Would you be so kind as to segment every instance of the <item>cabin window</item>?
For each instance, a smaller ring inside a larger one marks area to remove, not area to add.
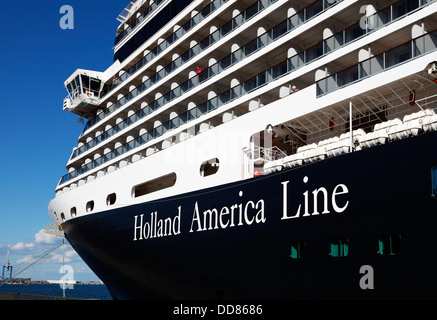
[[[401,243],[401,239],[400,235],[396,234],[392,234],[394,235],[386,235],[378,237],[378,254],[383,255],[395,255],[400,253]]]
[[[62,212],[60,216],[61,216],[62,222],[65,222],[66,219],[64,213]]]
[[[95,94],[99,94],[98,93],[100,89],[100,82],[101,84],[100,80],[94,79],[95,78],[90,78],[90,87],[91,91],[95,93]]]
[[[202,177],[206,177],[217,173],[219,169],[219,160],[216,158],[203,162],[200,168],[200,174]]]
[[[86,205],[86,212],[89,212],[93,211],[94,207],[94,201],[89,201]]]
[[[431,171],[432,185],[432,196],[435,198],[437,198],[437,165],[433,166]]]
[[[77,213],[76,207],[73,207],[72,209],[71,207],[70,214],[72,218],[76,217]]]
[[[333,257],[344,257],[348,256],[349,250],[349,240],[346,238],[341,238],[339,239],[335,239],[331,240],[330,247],[330,255]]]
[[[86,91],[89,87],[89,79],[90,79],[89,77],[85,75],[81,75],[82,87],[83,87],[85,92],[86,92]]]
[[[142,196],[168,188],[169,188],[175,185],[176,181],[176,173],[172,173],[167,175],[157,178],[136,186],[133,189],[132,196],[135,198]]]
[[[116,195],[117,194],[113,193],[109,195],[108,194],[106,201],[107,206],[110,206],[115,204],[116,200]]]
[[[305,257],[306,245],[306,243],[302,241],[298,241],[291,243],[291,245],[290,258],[295,259],[299,259]]]

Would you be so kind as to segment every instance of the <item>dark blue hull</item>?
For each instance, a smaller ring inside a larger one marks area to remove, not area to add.
[[[437,162],[437,133],[429,133],[421,136],[395,142],[261,177],[152,202],[90,215],[68,221],[63,226],[67,239],[82,258],[104,282],[115,299],[277,299],[338,298],[437,298],[437,280],[435,251],[437,218],[437,199],[432,197],[432,168]]]

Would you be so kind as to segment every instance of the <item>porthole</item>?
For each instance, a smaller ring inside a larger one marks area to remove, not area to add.
[[[60,214],[62,222],[65,222],[66,220],[64,213],[63,212]]]
[[[89,212],[93,211],[94,207],[94,201],[89,201],[86,205],[86,212]]]
[[[203,162],[200,168],[200,175],[203,177],[205,177],[216,174],[218,172],[219,168],[219,160],[216,158],[215,158],[207,161]]]
[[[70,214],[72,218],[76,217],[77,213],[76,207],[73,207],[72,209],[71,207]]]
[[[108,195],[106,200],[106,204],[109,206],[114,205],[116,201],[116,195],[115,193],[111,193],[113,194]]]

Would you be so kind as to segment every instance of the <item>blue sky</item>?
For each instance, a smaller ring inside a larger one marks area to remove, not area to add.
[[[15,0],[2,2],[0,6],[0,28],[1,32],[0,49],[0,104],[2,119],[0,130],[1,139],[0,156],[0,269],[6,261],[6,252],[10,250],[12,263],[17,265],[30,257],[35,257],[62,241],[58,238],[48,238],[40,232],[45,224],[51,222],[47,212],[48,203],[54,196],[54,190],[59,180],[66,172],[65,166],[84,124],[77,123],[78,117],[62,110],[63,99],[68,95],[62,83],[78,68],[100,71],[106,70],[112,63],[113,43],[118,22],[116,18],[129,2],[121,0],[66,0],[62,1],[54,0],[45,1]],[[22,277],[31,277],[35,280],[60,279],[60,255],[52,257],[21,274]],[[66,262],[75,267],[75,279],[84,281],[97,279],[70,247],[66,252]],[[63,15],[59,12],[62,5],[70,5],[74,10],[74,30],[62,30],[59,23]]]

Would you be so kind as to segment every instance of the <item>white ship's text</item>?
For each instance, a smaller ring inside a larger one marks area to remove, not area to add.
[[[184,232],[191,233],[242,227],[267,223],[267,212],[276,215],[274,207],[278,207],[277,203],[266,202],[263,198],[253,199],[244,196],[243,191],[239,191],[237,201],[221,207],[205,207],[202,200],[195,201],[194,205],[187,208],[177,207],[177,214],[173,217],[169,217],[166,211],[166,218],[161,218],[157,210],[148,215],[142,214],[134,217],[134,232],[133,241],[143,240],[173,236],[177,236]],[[285,220],[324,215],[332,213],[344,213],[349,206],[349,188],[344,184],[338,184],[334,187],[329,188],[325,187],[309,188],[302,193],[295,191],[289,192],[290,181],[281,182],[282,192],[278,192],[278,199],[282,204],[282,213],[278,212],[281,220]],[[307,185],[309,178],[305,176],[303,180],[303,185]],[[181,219],[183,224],[187,230],[181,230]]]
[[[300,203],[297,208],[292,209],[293,214],[289,216],[288,199],[288,185],[290,181],[282,182],[283,188],[283,214],[281,220],[285,220],[289,219],[319,215],[319,210],[323,210],[321,214],[327,214],[331,213],[330,208],[332,208],[335,212],[340,213],[344,212],[347,208],[349,204],[349,201],[342,200],[342,202],[338,198],[339,196],[348,194],[350,192],[345,184],[338,184],[332,191],[330,197],[330,193],[324,186],[313,190],[311,196],[308,189],[303,194],[303,203]],[[303,180],[305,184],[309,181],[309,178],[305,176]],[[310,205],[312,205],[313,212],[310,214]],[[323,199],[323,204],[320,204],[319,200]],[[301,211],[303,204],[303,214]],[[323,195],[320,198],[319,194]]]

